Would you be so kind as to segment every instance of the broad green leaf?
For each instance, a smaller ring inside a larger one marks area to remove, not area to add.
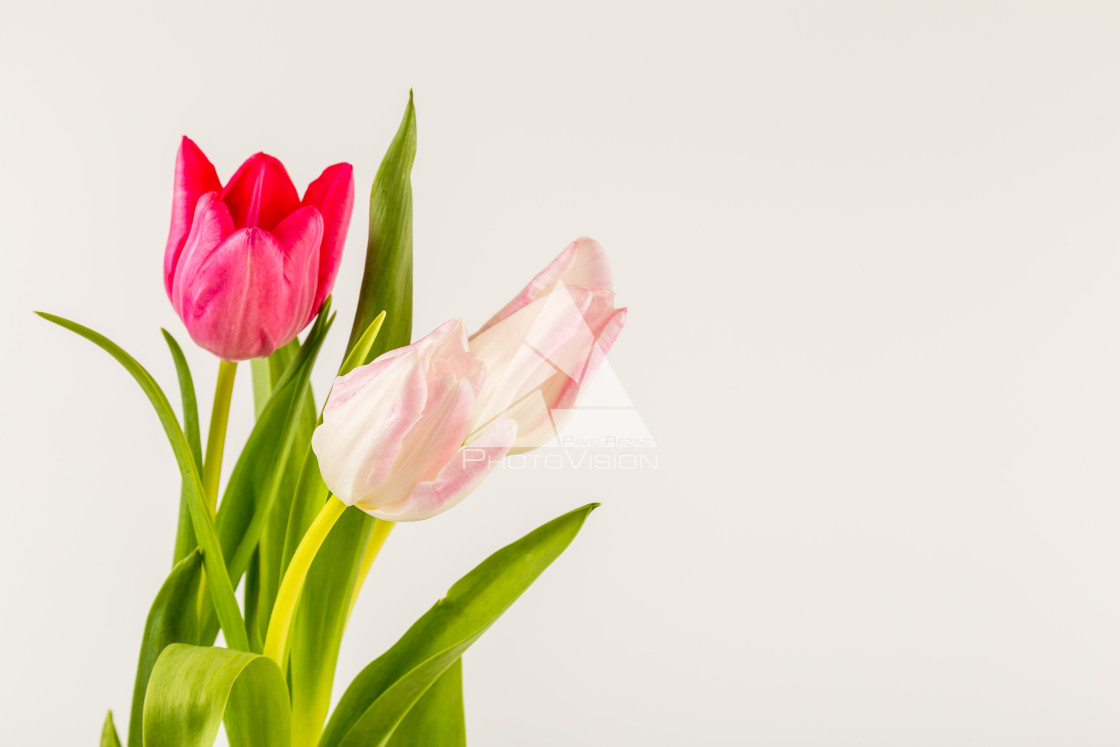
[[[142,747],[142,724],[145,695],[152,670],[164,648],[174,643],[194,643],[197,635],[197,597],[202,555],[197,549],[184,558],[174,567],[157,594],[150,608],[142,639],[133,696],[128,737],[129,747]]]
[[[389,747],[428,747],[435,745],[442,747],[466,747],[466,736],[462,689],[462,662],[459,658],[424,694],[415,704],[393,734],[388,743]]]
[[[111,711],[109,711],[104,722],[100,743],[102,747],[121,747],[121,743],[118,736],[114,725]]]
[[[217,513],[216,524],[223,554],[227,558],[229,577],[239,580],[247,568],[260,538],[282,478],[291,448],[291,435],[298,421],[296,415],[316,357],[333,319],[329,312],[329,299],[324,304],[305,342],[272,393],[253,429],[232,472]],[[204,610],[201,642],[210,642],[216,632],[208,615]]]
[[[386,745],[411,709],[425,693],[529,586],[573,540],[588,515],[598,504],[591,504],[553,520],[492,555],[452,586],[447,595],[415,623],[394,646],[368,666],[356,677],[342,697],[323,734],[319,747],[380,747]]]
[[[246,620],[251,638],[263,641],[281,577],[281,564],[291,505],[302,467],[301,457],[310,441],[316,422],[315,402],[309,381],[305,381],[294,416],[295,420],[285,448],[289,455],[278,478],[278,488],[264,525],[257,548],[247,572],[246,585]],[[261,416],[274,387],[278,385],[287,369],[296,358],[300,349],[299,343],[294,341],[266,359],[254,360],[254,364],[261,362],[269,369],[267,379],[259,382],[254,368],[254,399],[260,406],[256,416]],[[267,385],[267,391],[260,388]]]
[[[416,152],[416,121],[411,91],[409,101],[398,130],[375,176],[370,199],[370,227],[363,279],[355,317],[346,350],[353,350],[358,340],[379,312],[387,312],[386,324],[373,348],[373,357],[411,342],[413,275],[412,195],[410,175]]]
[[[223,719],[231,747],[291,747],[291,717],[284,678],[276,662],[260,655],[219,648],[172,644],[160,656],[153,670],[143,711],[143,735],[145,747],[212,747]]]
[[[102,348],[121,364],[137,382],[152,404],[170,443],[187,488],[186,494],[194,532],[203,554],[203,562],[211,599],[226,639],[233,648],[248,649],[247,634],[228,574],[212,516],[206,506],[199,472],[189,444],[164,393],[148,371],[122,349],[103,335],[74,322],[43,312],[36,312],[43,318],[78,334]]]
[[[174,361],[180,389],[183,413],[183,430],[198,470],[201,474],[202,466],[202,451],[196,394],[190,369],[182,350],[175,338],[165,329],[161,329]],[[197,544],[194,535],[186,493],[188,489],[185,477],[181,493],[175,546],[173,557],[173,565],[193,551]]]
[[[296,745],[314,744],[329,711],[331,693],[339,651],[347,622],[351,599],[356,590],[359,567],[373,524],[372,517],[351,506],[339,519],[327,537],[312,563],[298,605],[290,638],[288,666]]]

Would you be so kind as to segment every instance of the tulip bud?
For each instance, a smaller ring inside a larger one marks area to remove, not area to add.
[[[596,241],[583,237],[569,245],[511,301],[470,338],[469,349],[485,363],[487,375],[476,403],[475,422],[482,427],[498,418],[513,418],[518,424],[516,443],[509,453],[521,453],[551,442],[582,390],[592,378],[623,327],[627,309],[616,309],[610,270],[604,250]]]
[[[475,402],[485,379],[485,369],[479,358],[470,352],[462,320],[451,320],[417,342],[388,352],[336,380],[323,411],[323,422],[313,433],[312,444],[324,482],[339,499],[379,518],[396,522],[429,518],[455,505],[480,483],[514,441],[517,424],[509,418],[499,418],[480,430],[474,427]]]
[[[261,152],[247,159],[223,188],[210,161],[190,139],[184,137],[177,157],[171,227],[164,258],[164,284],[171,302],[195,343],[229,361],[263,357],[291,341],[311,321],[334,285],[355,196],[351,165],[342,163],[328,167],[308,188],[301,201],[282,163]]]

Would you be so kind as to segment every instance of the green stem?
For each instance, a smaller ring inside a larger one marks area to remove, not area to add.
[[[311,564],[328,533],[347,507],[344,503],[332,494],[318,514],[297,547],[279,587],[266,634],[263,654],[273,659],[283,667],[283,659],[287,649],[287,641],[295,611]]]
[[[228,419],[237,362],[224,360],[220,362],[203,466],[202,479],[205,497],[212,515],[216,508],[217,498]]]
[[[354,588],[350,598],[349,608],[347,614],[348,619],[373,563],[379,553],[395,523],[381,519],[375,519],[360,565]]]

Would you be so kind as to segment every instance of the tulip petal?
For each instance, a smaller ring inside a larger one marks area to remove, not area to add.
[[[172,304],[179,316],[186,322],[188,309],[184,292],[190,281],[205,264],[209,257],[234,230],[233,223],[226,206],[216,198],[217,192],[208,192],[199,198],[195,207],[190,231],[185,241],[174,270],[170,291]]]
[[[315,208],[308,208],[295,214],[281,224],[279,236],[259,228],[239,229],[208,249],[201,245],[188,256],[191,246],[185,247],[182,265],[176,277],[176,307],[193,340],[225,360],[241,360],[265,356],[295,338],[312,297],[307,276],[317,271],[317,242],[321,239],[322,221]],[[221,227],[228,227],[228,214],[218,201],[207,206],[207,218],[212,212],[227,220]]]
[[[220,199],[227,204],[237,228],[259,227],[269,231],[300,206],[298,194],[284,166],[278,159],[263,153],[257,153],[246,160],[239,168],[220,195]]]
[[[324,230],[320,253],[317,291],[314,301],[312,315],[316,312],[332,289],[338,270],[346,237],[351,221],[355,191],[352,166],[346,162],[329,166],[321,176],[310,184],[305,193],[302,205],[317,207],[324,219]]]
[[[615,311],[608,319],[599,332],[585,368],[580,376],[563,380],[563,386],[560,392],[553,398],[553,409],[570,409],[576,402],[579,393],[592,379],[620,334],[624,325],[628,311],[627,307]]]
[[[423,414],[405,439],[400,456],[392,467],[390,478],[357,505],[364,510],[373,510],[382,506],[396,504],[410,495],[418,484],[436,479],[442,468],[455,457],[470,429],[474,400],[473,386],[467,381],[461,381],[451,373],[428,379],[428,399]]]
[[[190,231],[199,198],[207,192],[217,192],[222,188],[214,167],[201,150],[191,139],[183,136],[177,156],[174,181],[171,224],[165,252],[164,265],[165,288],[170,298],[172,291],[172,281],[179,258]]]
[[[557,286],[554,290],[519,310],[496,326],[483,330],[471,338],[470,350],[481,358],[488,372],[476,404],[476,426],[482,426],[519,406],[528,398],[539,399],[537,393],[555,376],[574,376],[582,370],[594,342],[594,336],[587,326],[582,313],[590,302],[591,295],[586,289]],[[532,413],[546,415],[553,403],[545,401],[545,408],[533,406]],[[526,430],[529,424],[519,419],[522,430]],[[526,416],[530,412],[522,409],[521,413]]]
[[[192,337],[197,343],[225,360],[243,360],[269,354],[281,344],[277,330],[286,327],[277,310],[285,306],[289,295],[283,276],[283,259],[281,250],[272,234],[259,228],[237,230],[202,259],[194,272],[182,278],[182,302],[180,314]]]
[[[439,472],[434,480],[420,483],[407,498],[395,504],[365,511],[378,518],[394,522],[415,521],[429,518],[450,509],[472,492],[485,478],[506,453],[516,438],[517,422],[508,418],[501,418],[484,430],[474,442],[461,448]]]
[[[427,400],[427,386],[424,361],[419,356],[383,356],[336,379],[323,412],[323,423],[313,432],[312,443],[324,481],[339,499],[351,505],[367,496],[386,480],[401,451],[405,438],[421,416]]]
[[[480,328],[476,335],[495,325],[549,292],[561,281],[567,286],[580,287],[593,291],[613,288],[610,269],[606,254],[601,245],[592,239],[584,237],[569,244],[554,260],[532,279],[520,293]]]
[[[291,297],[289,301],[291,312],[288,317],[288,325],[280,335],[290,341],[304,328],[318,310],[319,306],[314,304],[320,259],[319,249],[324,229],[324,221],[317,208],[309,206],[297,210],[278,224],[273,233],[284,255],[284,277],[289,286]]]
[[[563,427],[578,399],[580,393],[592,380],[624,326],[628,309],[624,308],[613,312],[600,329],[583,369],[575,377],[558,373],[542,386],[535,401],[526,400],[517,408],[510,408],[508,415],[517,419],[520,426],[515,446],[510,450],[510,454],[519,454],[549,443]],[[542,418],[532,407],[539,407],[543,402],[548,406],[548,417]]]

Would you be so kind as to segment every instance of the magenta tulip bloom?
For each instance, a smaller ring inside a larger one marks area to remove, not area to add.
[[[581,238],[569,245],[511,301],[470,338],[469,349],[484,362],[487,374],[477,401],[475,420],[480,428],[499,418],[513,418],[518,424],[516,443],[509,453],[519,453],[550,443],[586,384],[591,380],[625,323],[626,309],[615,309],[611,275],[605,251],[593,239]]]
[[[484,382],[485,370],[479,358],[470,352],[462,320],[449,321],[418,342],[380,355],[376,360],[336,379],[323,411],[323,421],[313,434],[312,443],[324,482],[339,499],[381,519],[397,522],[429,518],[455,505],[477,486],[512,445],[518,425],[510,418],[498,418],[483,428],[474,427],[475,403]]]
[[[351,165],[343,162],[329,167],[307,189],[301,201],[282,162],[262,152],[248,158],[223,188],[211,163],[194,142],[184,137],[177,157],[171,227],[164,258],[164,285],[175,309],[196,343],[229,362],[266,356],[292,340],[310,322],[333,287],[353,207],[354,185]]]

